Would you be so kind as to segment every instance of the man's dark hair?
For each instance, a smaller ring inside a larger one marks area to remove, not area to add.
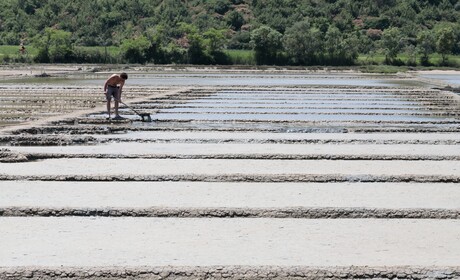
[[[128,79],[128,75],[125,73],[121,73],[120,76],[122,79],[127,80]]]

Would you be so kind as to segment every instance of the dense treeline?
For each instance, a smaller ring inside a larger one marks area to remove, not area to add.
[[[82,51],[76,46],[121,46],[123,61],[134,62],[212,64],[227,64],[231,62],[223,50],[228,49],[254,49],[257,64],[328,65],[349,65],[354,63],[358,54],[371,54],[384,53],[387,64],[430,64],[429,56],[435,52],[442,54],[441,64],[448,64],[447,54],[460,54],[460,2],[456,0],[188,0],[77,0],[71,1],[49,0],[4,0],[0,14],[0,44],[6,45],[33,44],[40,50],[35,60],[43,62],[102,62],[101,54]],[[409,59],[403,62],[397,58],[403,51]]]

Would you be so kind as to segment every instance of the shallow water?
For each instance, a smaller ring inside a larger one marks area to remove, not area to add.
[[[347,108],[351,109],[355,108],[364,109],[396,109],[409,109],[413,108],[417,109],[421,107],[415,103],[405,104],[392,103],[368,104],[364,103],[348,102],[345,104],[338,102],[330,103],[318,103],[313,105],[304,104],[300,104],[272,103],[270,108],[295,108],[299,109],[304,108],[323,108],[327,109],[336,108]],[[211,107],[218,108],[267,108],[267,105],[263,103],[221,103],[217,104],[213,103],[205,104],[207,103],[197,103],[187,102],[183,101],[185,103],[170,105],[162,103],[155,103],[143,104],[142,108],[157,108],[164,105],[172,106],[176,108],[207,108]]]
[[[368,109],[350,108],[346,109],[326,108],[239,108],[235,107],[227,108],[205,107],[199,107],[197,108],[183,108],[161,109],[160,112],[163,113],[198,113],[202,112],[215,113],[246,113],[250,112],[255,113],[275,113],[282,114],[280,113],[293,114],[300,114],[313,113],[317,114],[324,113],[345,114],[350,113],[371,114],[382,114],[386,113],[401,114],[422,113],[428,113],[431,111],[423,110],[417,110],[391,109]]]
[[[447,84],[459,86],[460,84],[460,74],[422,74],[421,77],[431,79],[439,80],[449,83]]]
[[[309,73],[301,74],[268,74],[264,73],[258,74],[253,73],[243,74],[224,73],[220,74],[210,73],[173,73],[169,74],[157,73],[132,73],[128,80],[129,84],[141,86],[291,86],[314,85],[337,86],[381,86],[385,87],[410,86],[418,86],[421,84],[410,80],[387,76],[383,77],[378,75],[366,76],[355,74],[313,74]],[[98,85],[102,86],[107,78],[108,74],[101,74],[74,75],[64,78],[60,77],[40,78],[31,78],[12,81],[0,81],[3,84],[7,85],[11,83],[16,84],[32,84],[67,85]]]
[[[260,99],[264,98],[273,99],[281,99],[285,100],[294,99],[332,99],[330,98],[339,99],[367,99],[390,99],[400,98],[400,95],[392,94],[382,94],[378,93],[372,94],[338,94],[340,93],[331,94],[330,92],[320,93],[298,93],[294,94],[290,93],[280,93],[274,92],[262,94],[263,93],[251,93],[247,92],[241,93],[235,93],[219,92],[214,95],[210,98],[231,99]]]
[[[246,114],[242,113],[238,114],[208,114],[204,113],[198,114],[191,113],[187,114],[163,114],[161,112],[155,115],[155,119],[162,120],[193,120],[232,121],[439,121],[441,118],[419,116],[401,115],[345,115],[326,115],[304,114],[293,114],[289,115],[277,114]]]

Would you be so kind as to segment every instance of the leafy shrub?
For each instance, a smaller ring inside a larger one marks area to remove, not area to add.
[[[232,11],[226,15],[226,20],[228,25],[231,26],[232,29],[237,31],[241,29],[241,28],[245,23],[245,21],[242,15],[237,11]]]
[[[282,34],[279,32],[267,26],[262,26],[259,28],[254,30],[251,34],[251,43],[255,52],[255,56],[257,64],[266,65],[272,65],[276,63],[278,58],[278,55],[282,49]]]
[[[128,39],[123,41],[121,47],[123,57],[127,62],[132,63],[145,63],[147,60],[146,53],[149,48],[151,44],[148,39],[144,35],[134,39]]]
[[[226,0],[215,0],[213,4],[214,4],[214,11],[219,14],[223,15],[228,11],[230,7],[230,3]]]
[[[251,33],[249,32],[239,32],[231,38],[227,45],[227,48],[230,49],[250,49],[251,45],[250,47]]]

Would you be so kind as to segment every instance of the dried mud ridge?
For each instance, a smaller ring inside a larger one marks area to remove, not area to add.
[[[289,174],[278,174],[254,175],[238,174],[208,175],[196,174],[174,175],[80,175],[8,175],[0,174],[0,181],[72,181],[85,182],[95,181],[99,182],[104,181],[123,181],[127,182],[148,181],[152,182],[169,181],[177,182],[181,181],[220,182],[262,182],[266,183],[273,182],[314,182],[321,183],[344,182],[406,182],[429,183],[460,183],[460,175],[443,176],[427,175],[354,175],[330,174],[321,175]]]
[[[30,216],[49,217],[62,217],[66,216],[89,217],[151,217],[174,218],[290,218],[313,219],[364,219],[368,218],[377,219],[460,219],[460,209],[393,209],[350,207],[337,208],[329,207],[299,207],[277,208],[182,208],[157,207],[141,208],[79,208],[13,207],[0,208],[0,216],[7,217],[26,217]]]
[[[406,266],[384,267],[355,266],[349,267],[316,267],[294,266],[287,267],[279,266],[201,266],[197,267],[183,266],[165,266],[161,267],[109,267],[81,268],[77,267],[67,268],[44,267],[38,268],[19,268],[9,269],[0,267],[0,279],[8,280],[39,279],[45,280],[52,279],[85,279],[89,280],[134,279],[164,280],[169,279],[238,279],[245,280],[268,279],[280,280],[291,279],[328,279],[332,280],[345,279],[409,279],[413,280],[430,279],[458,279],[460,275],[460,267],[426,267]]]
[[[87,134],[100,135],[123,134],[129,132],[178,132],[182,131],[195,132],[205,132],[209,131],[218,132],[264,132],[297,133],[436,133],[451,133],[460,132],[460,126],[448,127],[444,128],[435,126],[429,127],[360,127],[353,128],[337,127],[288,127],[272,128],[256,127],[252,128],[236,127],[203,127],[199,128],[193,127],[158,127],[155,123],[153,127],[112,126],[106,124],[106,126],[76,127],[59,126],[55,127],[36,127],[18,130],[10,135],[0,135],[0,144],[6,145],[29,146],[57,146],[87,144],[95,144],[107,142],[141,142],[210,143],[232,142],[235,143],[267,143],[304,144],[319,143],[317,144],[338,143],[350,143],[363,144],[367,143],[388,144],[438,144],[455,145],[460,143],[460,140],[414,140],[410,141],[394,140],[378,140],[374,139],[364,140],[337,140],[285,139],[281,140],[273,139],[224,139],[220,140],[208,139],[138,139],[134,138],[128,139],[97,139],[97,137],[87,135]]]
[[[11,151],[8,149],[2,149],[4,148],[0,149],[0,163],[6,163],[21,162],[25,162],[29,161],[29,160],[28,156],[17,152]]]
[[[195,138],[146,139],[133,137],[131,138],[112,138],[108,139],[91,136],[82,136],[77,134],[101,134],[106,135],[114,133],[124,133],[128,131],[139,131],[143,132],[148,131],[176,131],[178,130],[164,129],[147,130],[143,129],[131,129],[127,128],[105,129],[102,130],[94,129],[71,130],[71,135],[62,135],[44,134],[50,133],[51,128],[47,128],[40,130],[37,128],[30,129],[30,135],[24,132],[16,135],[0,136],[0,144],[7,146],[55,146],[78,145],[94,145],[106,143],[119,143],[124,142],[147,143],[190,143],[213,144],[225,143],[264,144],[388,144],[390,145],[399,144],[457,145],[460,144],[460,140],[451,139],[445,140],[436,139],[430,140],[419,140],[415,139],[411,140],[383,139],[287,139],[254,139],[250,138],[244,139],[225,138],[219,139]],[[69,132],[69,130],[62,127],[56,131],[62,131]],[[312,133],[325,131],[314,131],[313,129]],[[339,131],[345,133],[349,131]],[[328,132],[336,132],[332,130]]]
[[[181,154],[131,154],[127,155],[119,154],[70,154],[48,153],[23,153],[6,149],[0,149],[0,163],[12,163],[27,162],[48,159],[66,159],[75,158],[98,159],[242,159],[273,160],[382,160],[389,161],[394,160],[417,161],[430,161],[453,160],[460,160],[460,156],[456,155],[384,155],[363,155],[345,154],[341,155],[333,154],[307,154],[303,155],[295,154],[197,154],[193,155]]]

